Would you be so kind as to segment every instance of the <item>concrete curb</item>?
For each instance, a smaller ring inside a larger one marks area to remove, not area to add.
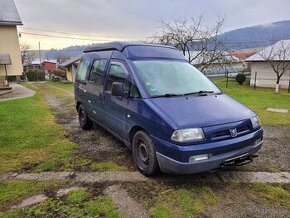
[[[28,88],[19,84],[13,83],[11,84],[12,90],[12,92],[8,94],[10,95],[11,93],[12,97],[9,97],[0,99],[0,102],[6,101],[19,99],[26,98],[34,96],[36,92],[35,91]]]
[[[195,182],[225,183],[229,182],[246,183],[254,183],[259,182],[263,183],[284,184],[290,184],[290,172],[279,172],[275,173],[265,172],[254,172],[232,171],[225,171],[217,173],[207,174],[199,174],[188,176],[180,176],[168,175],[157,177],[152,178],[148,178],[144,176],[138,172],[116,171],[117,172],[110,171],[105,172],[56,172],[34,173],[29,173],[19,174],[13,173],[4,175],[0,177],[0,181],[11,180],[43,181],[70,181],[88,183],[94,183],[117,182],[134,182],[157,181],[177,181],[179,180]]]

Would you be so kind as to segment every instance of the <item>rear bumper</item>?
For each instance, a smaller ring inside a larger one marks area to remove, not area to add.
[[[161,171],[168,173],[181,174],[191,174],[209,171],[220,168],[226,160],[240,156],[250,156],[256,153],[261,147],[263,143],[263,131],[264,130],[260,129],[255,132],[239,137],[234,138],[229,140],[225,140],[217,142],[208,143],[196,145],[184,146],[179,146],[174,144],[157,138],[152,135],[153,142],[155,145],[157,150],[156,155]],[[203,154],[208,154],[208,159],[205,160],[189,161],[189,157],[196,155],[201,155]]]
[[[261,147],[263,143],[263,141],[262,140],[259,144],[245,147],[241,149],[209,157],[209,159],[205,160],[197,161],[190,163],[179,162],[157,152],[156,154],[157,158],[161,171],[168,173],[179,174],[191,174],[210,171],[221,167],[225,160],[237,157],[241,155],[245,155],[249,156],[255,154]]]

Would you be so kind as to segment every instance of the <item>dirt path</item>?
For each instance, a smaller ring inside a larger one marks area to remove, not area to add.
[[[146,210],[129,196],[126,190],[122,189],[120,185],[114,185],[107,187],[103,193],[111,197],[113,201],[118,207],[119,212],[129,218],[134,218],[136,217],[141,218],[145,218],[149,217]]]
[[[264,143],[262,149],[258,153],[259,157],[255,159],[253,163],[241,168],[241,170],[262,171],[278,172],[279,171],[290,171],[290,126],[279,126],[275,127],[271,126],[264,126]]]

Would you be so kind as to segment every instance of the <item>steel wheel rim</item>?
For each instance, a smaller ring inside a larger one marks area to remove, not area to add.
[[[139,140],[138,145],[138,155],[139,159],[142,164],[143,165],[148,166],[149,164],[149,155],[146,143],[142,140]]]
[[[82,125],[83,125],[85,121],[85,117],[84,112],[85,111],[81,110],[80,115],[80,121]]]

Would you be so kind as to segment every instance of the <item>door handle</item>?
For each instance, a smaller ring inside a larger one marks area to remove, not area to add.
[[[80,87],[79,88],[79,89],[86,93],[86,90]]]
[[[104,96],[102,92],[100,92],[99,95],[101,101],[103,101],[104,100]]]

